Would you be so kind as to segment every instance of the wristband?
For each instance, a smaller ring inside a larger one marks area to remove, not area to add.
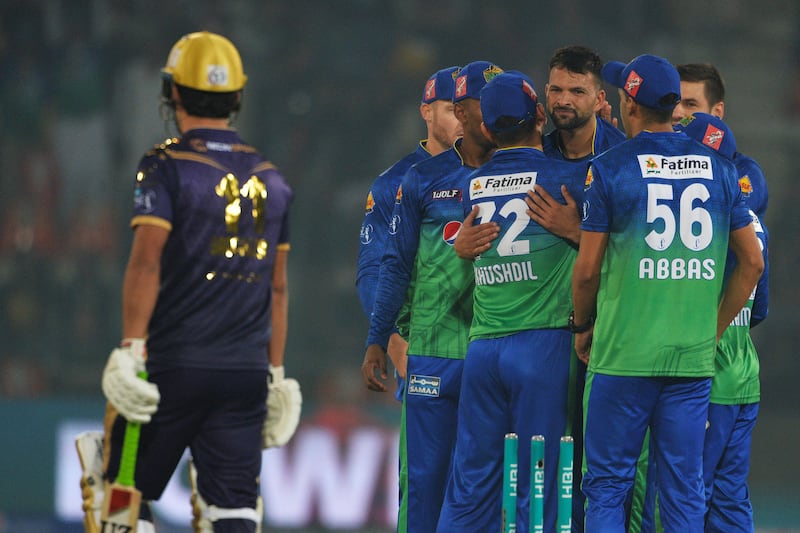
[[[568,329],[573,333],[583,333],[589,330],[593,326],[594,322],[594,317],[590,317],[585,323],[580,325],[576,325],[574,321],[574,310],[570,312],[568,323]]]

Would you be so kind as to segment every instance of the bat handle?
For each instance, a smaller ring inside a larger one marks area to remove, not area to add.
[[[121,457],[120,467],[117,480],[122,486],[135,486],[135,471],[137,458],[141,424],[128,421],[126,425],[125,433]],[[139,378],[147,380],[148,375],[146,370],[138,373]]]

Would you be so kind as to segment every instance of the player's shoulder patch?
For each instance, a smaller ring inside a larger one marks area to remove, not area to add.
[[[738,179],[739,188],[745,197],[749,196],[753,191],[753,187],[749,175],[744,175]]]
[[[365,210],[366,214],[372,213],[375,205],[375,202],[373,196],[372,190],[370,190],[367,197],[366,201]]]

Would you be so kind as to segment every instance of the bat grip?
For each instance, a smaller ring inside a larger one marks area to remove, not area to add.
[[[128,421],[126,425],[119,471],[117,481],[120,485],[133,487],[135,484],[135,471],[137,458],[141,424]],[[147,379],[147,371],[137,373],[141,379]]]

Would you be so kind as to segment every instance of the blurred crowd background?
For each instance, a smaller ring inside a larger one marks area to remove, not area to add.
[[[796,481],[800,468],[794,451],[800,444],[800,402],[795,391],[800,372],[794,337],[798,330],[800,195],[793,181],[800,140],[800,4],[794,0],[654,0],[563,0],[559,2],[450,0],[265,0],[172,0],[2,0],[0,8],[0,405],[67,399],[101,400],[100,375],[109,352],[119,341],[121,281],[132,233],[128,228],[135,166],[143,151],[177,132],[158,115],[159,72],[173,43],[184,33],[204,29],[228,35],[240,50],[249,79],[236,128],[286,174],[297,195],[293,207],[290,264],[291,302],[287,373],[299,379],[306,395],[306,416],[314,417],[338,405],[337,424],[357,424],[374,416],[395,425],[400,413],[392,399],[365,392],[359,373],[367,324],[353,287],[359,231],[367,189],[380,171],[414,148],[424,130],[417,108],[424,80],[436,69],[482,59],[530,74],[543,98],[550,54],[559,46],[582,43],[596,49],[604,59],[627,61],[644,51],[664,56],[674,63],[713,62],[727,82],[726,117],[742,150],[762,164],[771,191],[766,221],[771,231],[771,305],[769,318],[753,332],[762,362],[762,408],[754,442],[753,483],[792,492],[781,497],[800,507]],[[13,509],[13,502],[0,501],[0,511]],[[609,94],[616,112],[616,91]],[[765,496],[764,509],[776,500]],[[15,422],[3,420],[4,432]]]

